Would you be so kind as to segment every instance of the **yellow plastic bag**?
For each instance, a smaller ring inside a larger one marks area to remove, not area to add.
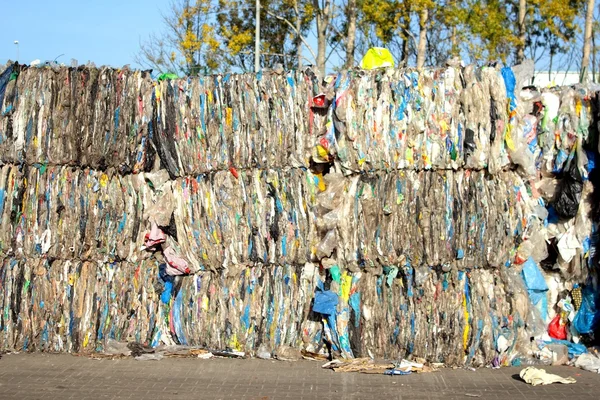
[[[373,47],[368,50],[361,61],[360,65],[362,69],[370,70],[372,69],[388,67],[394,67],[394,60],[391,54],[388,49],[377,47]]]

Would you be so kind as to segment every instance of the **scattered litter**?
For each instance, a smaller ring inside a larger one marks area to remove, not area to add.
[[[387,370],[394,367],[394,364],[389,362],[381,363],[377,363],[373,360],[369,358],[357,358],[350,360],[333,360],[323,365],[322,368],[331,369],[337,372],[357,372],[375,374],[383,374]]]
[[[158,361],[164,358],[164,355],[161,353],[145,353],[135,357],[135,360],[140,361]]]
[[[570,377],[564,378],[557,375],[547,373],[544,369],[540,369],[533,367],[527,367],[520,371],[519,375],[525,382],[530,384],[534,386],[541,385],[546,385],[554,383],[571,384],[576,382],[575,378]]]
[[[275,354],[276,359],[284,361],[296,361],[302,359],[302,353],[296,348],[289,346],[281,346],[276,349]]]
[[[587,353],[579,356],[576,360],[574,364],[576,367],[581,368],[587,371],[596,373],[600,373],[600,358],[597,354],[593,353]]]
[[[355,358],[357,359],[345,360],[333,360],[323,365],[322,368],[331,369],[337,372],[357,372],[369,374],[403,375],[412,373],[431,372],[437,371],[436,367],[429,365],[425,365],[421,363],[404,360],[396,363],[392,362],[377,362],[370,358]]]
[[[270,350],[267,345],[263,343],[263,344],[260,345],[256,353],[256,357],[262,359],[271,359],[272,355]]]

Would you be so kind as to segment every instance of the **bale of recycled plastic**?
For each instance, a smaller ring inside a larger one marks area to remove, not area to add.
[[[152,154],[148,150],[148,137],[152,135],[152,112],[153,83],[148,72],[123,69],[79,67],[71,68],[29,67],[15,64],[4,72],[0,81],[4,83],[8,74],[8,83],[0,85],[0,109],[0,151],[4,162],[50,165],[68,165],[82,167],[86,166],[98,169],[117,168],[125,173],[144,170],[147,162],[152,166]]]
[[[303,71],[152,80],[146,72],[88,66],[75,68],[14,66],[0,72],[0,310],[0,350],[22,350],[125,353],[124,342],[143,346],[199,346],[223,354],[254,354],[263,358],[298,359],[302,350],[327,356],[401,358],[412,356],[450,365],[512,365],[532,355],[531,338],[547,333],[546,313],[559,292],[593,280],[598,224],[591,211],[593,155],[584,151],[594,147],[595,93],[587,87],[521,90],[511,69],[448,66],[444,68],[350,71],[321,78],[309,69]],[[593,330],[593,303],[581,307],[575,320],[582,332]],[[190,269],[188,274],[171,266],[173,259]],[[154,232],[164,243],[155,244],[145,236]]]

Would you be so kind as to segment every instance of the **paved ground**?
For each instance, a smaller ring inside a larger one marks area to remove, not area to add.
[[[96,360],[68,355],[26,354],[10,354],[0,358],[0,399],[100,399],[104,398],[167,399],[247,399],[268,400],[284,398],[302,399],[470,399],[475,398],[488,399],[600,399],[600,376],[570,367],[546,367],[549,372],[576,378],[578,383],[570,385],[557,384],[534,388],[518,379],[519,368],[506,368],[498,370],[482,369],[477,371],[445,369],[439,372],[400,376],[368,375],[356,373],[338,373],[320,368],[321,362],[302,361],[292,363],[277,361],[217,359],[206,360],[194,359],[164,359],[160,361],[110,360]]]

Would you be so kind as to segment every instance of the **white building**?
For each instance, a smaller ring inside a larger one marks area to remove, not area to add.
[[[579,75],[580,75],[578,71],[554,71],[549,74],[548,71],[536,71],[534,75],[534,80],[533,84],[538,87],[565,86],[576,84],[579,83]]]

